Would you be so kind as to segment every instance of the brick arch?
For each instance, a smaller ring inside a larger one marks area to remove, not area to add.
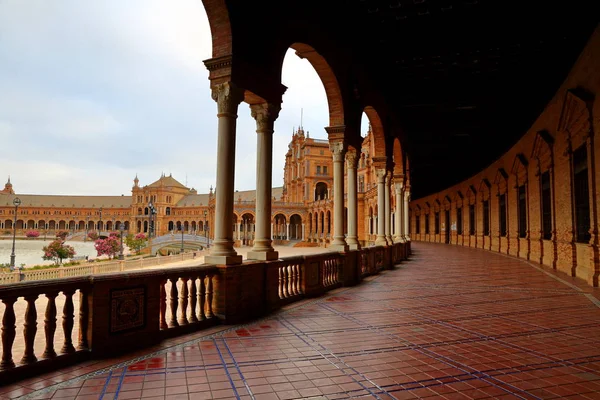
[[[385,137],[382,120],[381,119],[378,112],[371,106],[366,106],[363,111],[366,114],[370,124],[373,137],[373,142],[374,154],[371,155],[371,157],[386,157],[386,148]]]
[[[336,76],[331,67],[324,57],[315,50],[312,46],[302,43],[294,43],[289,47],[295,50],[298,57],[308,60],[316,71],[324,86],[328,102],[330,120],[328,126],[340,126],[345,125],[344,110],[343,100],[341,90]]]
[[[402,149],[399,138],[394,138],[392,152],[394,160],[394,172],[393,170],[394,175],[404,175],[404,165]]]
[[[232,55],[232,33],[229,15],[225,0],[202,0],[208,19],[211,31],[212,41],[212,57],[214,58]]]

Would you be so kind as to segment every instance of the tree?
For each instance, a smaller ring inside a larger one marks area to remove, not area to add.
[[[39,237],[40,234],[39,231],[35,230],[30,230],[25,233],[26,237],[31,238],[35,238]]]
[[[116,254],[120,252],[120,242],[119,237],[115,234],[111,233],[109,237],[105,239],[97,239],[95,242],[95,247],[98,256],[104,255],[108,255],[110,258],[114,258]]]
[[[125,242],[127,246],[131,249],[134,249],[138,254],[143,246],[144,247],[148,239],[144,233],[139,233],[134,236],[133,234],[128,234],[125,238]]]
[[[60,239],[56,239],[42,249],[44,253],[42,258],[45,260],[53,260],[57,265],[62,264],[62,259],[72,258],[76,253],[73,247],[64,243],[64,241]]]

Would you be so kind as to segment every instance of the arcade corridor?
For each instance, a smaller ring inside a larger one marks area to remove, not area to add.
[[[600,291],[570,278],[517,259],[486,251],[435,244],[413,243],[413,257],[394,269],[369,278],[358,286],[338,289],[321,298],[301,301],[265,319],[243,326],[218,326],[198,334],[179,337],[157,348],[107,361],[93,361],[1,388],[0,399],[197,399],[220,398],[267,399],[324,398],[328,399],[355,398],[403,399],[428,397],[454,399],[511,398],[600,398]]]

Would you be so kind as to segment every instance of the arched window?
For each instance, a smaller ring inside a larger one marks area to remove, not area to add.
[[[318,182],[315,188],[315,201],[320,200],[327,199],[327,184],[323,182]]]
[[[167,216],[171,215],[171,209],[170,207],[166,207],[166,214]]]

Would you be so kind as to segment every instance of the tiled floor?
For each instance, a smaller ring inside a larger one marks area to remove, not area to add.
[[[219,327],[193,336],[183,337],[133,358],[88,363],[0,389],[0,398],[73,399],[237,399],[350,398],[405,399],[422,398],[469,399],[500,398],[540,399],[555,398],[600,399],[600,308],[597,304],[598,292],[565,277],[516,259],[485,251],[441,245],[414,243],[412,259],[355,287],[339,289],[323,298],[297,303],[271,317],[240,327]]]

